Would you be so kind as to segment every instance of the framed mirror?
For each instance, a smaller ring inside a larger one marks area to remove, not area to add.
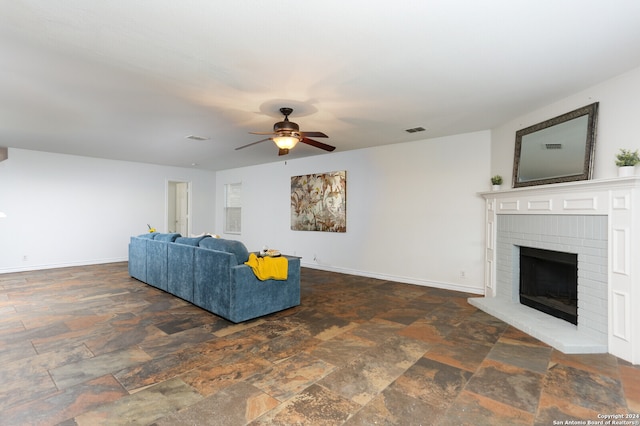
[[[597,102],[515,132],[516,133],[513,179],[513,188],[520,187],[591,179],[595,147],[598,107]]]

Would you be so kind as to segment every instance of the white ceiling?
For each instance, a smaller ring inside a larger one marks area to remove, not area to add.
[[[318,149],[300,144],[286,157],[277,157],[277,148],[269,141],[236,152],[235,148],[262,139],[249,131],[269,131],[282,117],[277,110],[285,105],[295,109],[290,118],[305,131],[323,131],[331,138],[319,140],[336,146],[335,152],[488,129],[599,82],[640,66],[640,1],[630,0],[388,0],[243,0],[225,1],[197,0],[0,0],[0,146],[160,164],[219,170],[326,153]],[[421,126],[428,131],[410,134],[403,130]],[[202,142],[186,139],[190,134],[210,138]]]

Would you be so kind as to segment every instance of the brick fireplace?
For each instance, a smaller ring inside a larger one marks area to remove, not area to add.
[[[611,353],[635,364],[640,363],[640,327],[632,325],[640,323],[640,271],[631,260],[640,253],[640,222],[633,214],[640,215],[640,177],[623,178],[574,182],[483,193],[487,208],[486,234],[485,297],[468,299],[471,304],[526,332],[565,353]],[[548,250],[577,255],[577,325],[520,303],[520,251],[523,247]]]

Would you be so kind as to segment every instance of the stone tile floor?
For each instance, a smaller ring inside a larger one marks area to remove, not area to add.
[[[572,421],[600,421],[603,415],[621,415],[622,419],[639,425],[640,399],[640,368],[610,355],[565,355],[466,303],[469,294],[309,269],[302,270],[302,302],[301,306],[242,324],[231,323],[129,277],[126,263],[109,264],[0,275],[0,425],[296,425],[549,425]]]

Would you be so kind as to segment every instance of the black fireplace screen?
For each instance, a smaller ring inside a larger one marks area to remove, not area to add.
[[[567,321],[573,324],[577,324],[577,254],[545,250],[526,247],[520,247],[520,303]]]

